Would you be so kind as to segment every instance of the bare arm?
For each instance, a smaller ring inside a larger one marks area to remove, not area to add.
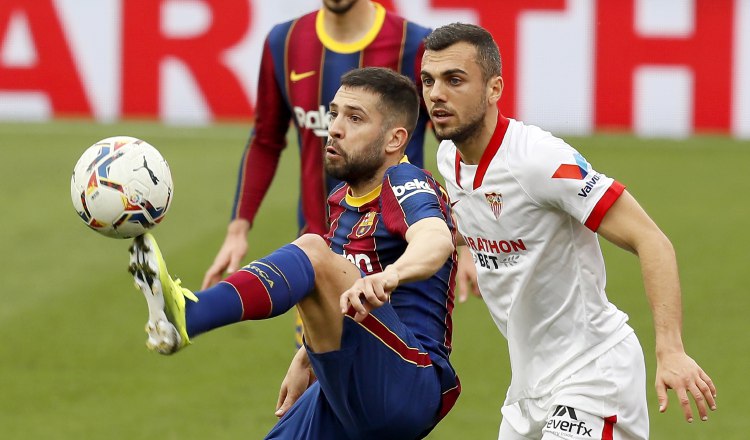
[[[597,232],[612,243],[639,256],[644,286],[652,312],[655,331],[657,364],[656,387],[661,412],[666,410],[668,402],[667,389],[672,388],[676,392],[686,418],[690,423],[693,419],[688,393],[692,394],[702,421],[707,419],[706,403],[713,411],[716,407],[715,398],[716,390],[712,381],[696,362],[685,353],[682,338],[682,316],[681,293],[676,257],[671,242],[629,193],[625,191],[606,214]]]
[[[477,270],[471,252],[465,244],[458,247],[458,257],[456,277],[456,282],[457,298],[459,303],[463,303],[472,295],[477,297],[481,297],[478,286],[477,275]]]
[[[408,243],[406,250],[394,263],[386,267],[383,272],[371,275],[360,279],[349,289],[342,294],[340,301],[342,313],[346,313],[350,304],[357,312],[355,319],[359,321],[365,318],[372,308],[380,307],[387,302],[391,292],[400,284],[428,278],[438,271],[450,256],[454,249],[451,233],[443,219],[435,217],[420,220],[411,226],[407,231],[405,237]],[[365,303],[361,301],[360,295],[364,295]]]

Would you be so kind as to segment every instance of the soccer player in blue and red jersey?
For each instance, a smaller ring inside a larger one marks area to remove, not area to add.
[[[341,75],[354,68],[370,66],[388,67],[409,77],[419,85],[419,73],[423,48],[422,42],[430,30],[387,11],[380,4],[365,0],[324,0],[322,9],[275,26],[267,36],[263,48],[257,91],[255,124],[241,161],[232,218],[223,244],[210,268],[206,272],[202,287],[207,287],[219,281],[224,275],[237,270],[248,249],[247,237],[259,207],[269,188],[278,166],[280,155],[286,144],[286,135],[291,121],[297,129],[297,141],[300,151],[300,170],[298,218],[299,232],[323,235],[328,229],[326,210],[326,197],[339,181],[325,174],[323,166],[323,148],[327,136],[328,106],[338,88]],[[412,164],[422,168],[424,131],[428,118],[426,112],[421,113],[406,152]]]
[[[296,354],[282,385],[277,414],[281,419],[266,438],[273,439],[422,439],[451,408],[461,389],[455,372],[450,363],[454,277],[456,272],[455,229],[448,200],[439,184],[425,171],[409,163],[403,154],[417,119],[419,104],[418,91],[410,79],[384,67],[352,70],[341,78],[341,85],[330,104],[332,118],[324,156],[326,172],[343,181],[328,197],[331,226],[325,237],[308,233],[261,259],[254,261],[213,287],[194,294],[171,279],[159,250],[151,234],[136,239],[131,249],[131,270],[149,305],[148,347],[168,355],[187,345],[193,337],[215,328],[244,320],[265,319],[280,315],[296,305],[305,325],[305,343]]]

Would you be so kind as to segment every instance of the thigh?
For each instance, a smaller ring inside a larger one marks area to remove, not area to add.
[[[441,391],[438,376],[428,355],[411,331],[401,322],[390,304],[374,310],[361,324],[346,316],[344,322],[340,350],[317,354],[309,351],[309,356],[322,390],[332,409],[353,438],[417,438],[435,425],[440,405]],[[363,432],[368,432],[367,436],[357,436]]]
[[[586,423],[593,423],[594,432],[606,439],[623,440],[647,439],[649,435],[649,423],[646,394],[646,372],[642,349],[634,332],[597,359],[583,368],[566,381],[556,390],[545,426],[566,426],[571,427],[576,423],[563,408],[572,408],[577,415],[592,416]],[[566,419],[569,425],[560,425]]]
[[[319,383],[315,383],[301,396],[289,410],[277,423],[265,438],[267,440],[286,440],[291,439],[298,440],[339,439],[346,439],[347,435],[345,429],[322,393]]]
[[[649,437],[634,436],[627,427],[618,423],[617,416],[601,417],[573,407],[561,406],[556,406],[554,411],[547,420],[543,429],[542,440],[589,440],[593,439],[612,440],[643,440]]]
[[[515,403],[503,406],[501,411],[503,416],[498,437],[499,440],[540,440],[542,435],[542,430],[546,421],[547,410],[541,406],[539,399],[523,399]]]

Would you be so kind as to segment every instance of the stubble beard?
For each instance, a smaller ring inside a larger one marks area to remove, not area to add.
[[[444,140],[450,140],[457,144],[464,142],[476,136],[483,129],[484,119],[486,115],[486,108],[483,106],[486,101],[486,97],[483,97],[474,108],[468,122],[462,125],[452,128],[447,128],[442,130],[436,126],[435,131],[436,138],[441,141]]]
[[[348,0],[343,0],[339,2],[338,1],[331,5],[329,1],[324,1],[324,6],[326,10],[332,13],[337,15],[341,15],[345,14],[356,4],[358,0],[353,0],[347,1]]]
[[[381,134],[376,140],[370,143],[361,155],[353,156],[339,150],[340,155],[343,160],[343,164],[339,165],[334,165],[326,159],[324,166],[326,173],[330,176],[347,183],[351,186],[356,186],[361,183],[372,179],[383,164],[384,160],[384,155],[383,146],[385,139],[385,135]]]

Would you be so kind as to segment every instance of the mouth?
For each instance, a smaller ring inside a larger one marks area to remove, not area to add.
[[[435,123],[443,123],[453,116],[453,114],[445,109],[441,108],[433,108],[430,113],[431,120]]]
[[[326,143],[324,151],[327,157],[328,156],[341,156],[341,154],[338,148],[338,146],[333,138],[329,138],[327,142]]]

